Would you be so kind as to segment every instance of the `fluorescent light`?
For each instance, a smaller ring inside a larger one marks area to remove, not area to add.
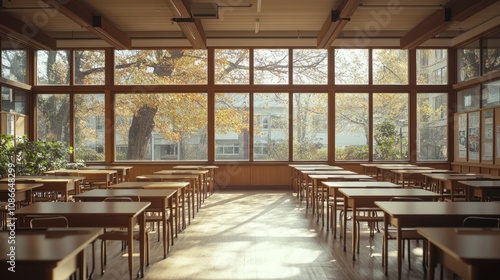
[[[259,31],[260,25],[260,21],[261,20],[257,19],[255,21],[255,33],[258,33]]]

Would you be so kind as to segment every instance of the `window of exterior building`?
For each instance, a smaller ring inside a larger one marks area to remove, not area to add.
[[[105,115],[104,94],[75,94],[74,99],[74,114],[75,142],[74,155],[76,161],[83,161],[87,162],[98,161],[105,161],[105,156],[104,152],[105,144],[105,124],[104,126]]]
[[[169,160],[207,160],[208,154],[208,136],[207,125],[208,121],[207,100],[207,94],[203,93],[131,93],[129,94],[117,94],[115,102],[115,124],[116,160],[121,161],[125,160],[144,161]],[[165,145],[176,145],[178,150],[173,156],[171,151],[166,153]]]
[[[215,53],[215,84],[249,84],[249,74],[250,70],[249,59],[250,61],[249,55],[250,53],[249,49],[216,49],[214,53]]]
[[[249,160],[249,122],[250,118],[249,111],[249,93],[217,93],[215,96],[215,157],[216,160]]]
[[[253,147],[262,147],[261,153],[254,153],[254,160],[267,161],[289,161],[289,94],[285,93],[254,93],[254,116],[268,116],[268,120],[269,124],[266,126],[259,125],[259,121],[254,118],[254,126],[253,130],[254,134],[254,138]]]
[[[363,84],[365,85],[369,83],[369,49],[335,49],[335,56],[334,60],[335,68],[335,84]]]
[[[289,49],[254,49],[254,84],[289,84]]]
[[[70,70],[69,51],[65,50],[51,51],[42,51],[36,51],[36,61],[37,65],[36,69],[37,77],[37,85],[70,85]]]
[[[409,159],[408,148],[408,116],[408,93],[373,93],[373,159],[379,161],[406,161]]]
[[[417,49],[416,53],[417,69],[417,84],[422,85],[444,85],[448,83],[447,74],[448,65],[447,49]]]
[[[73,75],[75,85],[105,85],[105,50],[78,50],[74,52],[74,77]]]
[[[372,57],[373,84],[396,85],[408,85],[408,50],[390,49],[372,49]]]
[[[500,106],[500,80],[499,80],[483,84],[482,87],[482,91],[481,95],[482,101],[482,108],[489,108],[493,107]]]
[[[366,93],[337,93],[335,96],[335,159],[341,161],[367,161],[369,155],[368,150],[369,128],[370,117],[369,116],[369,95]]]
[[[479,39],[461,48],[457,49],[457,81],[460,82],[466,81],[472,79],[481,75],[480,70],[480,44]]]
[[[448,126],[447,114],[448,112],[448,97],[446,93],[419,93],[417,96],[417,135],[416,139],[417,145],[417,161],[443,161],[447,160],[448,136],[447,138]]]
[[[328,160],[328,95],[325,93],[293,93],[293,161],[324,161]]]
[[[23,114],[27,114],[27,92],[22,90],[15,89],[10,87],[1,87],[1,103],[0,107],[1,111],[8,112],[13,112]]]
[[[293,84],[328,84],[328,51],[323,49],[293,49]]]
[[[479,109],[481,105],[480,98],[480,85],[461,90],[457,92],[457,112],[463,112],[467,111],[478,110]]]

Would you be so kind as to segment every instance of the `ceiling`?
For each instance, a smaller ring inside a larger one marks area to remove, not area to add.
[[[16,40],[24,41],[34,48],[48,49],[74,47],[100,47],[113,46],[120,49],[158,47],[191,47],[195,48],[253,46],[297,46],[327,48],[331,46],[365,47],[370,46],[390,46],[408,48],[419,46],[456,46],[500,28],[500,1],[490,0],[318,0],[310,1],[294,0],[104,0],[0,0],[0,33]],[[190,6],[198,7],[200,3],[217,3],[218,18],[192,18]]]

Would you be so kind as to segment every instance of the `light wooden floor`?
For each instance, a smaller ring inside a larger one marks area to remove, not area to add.
[[[218,191],[206,200],[196,217],[186,229],[180,233],[167,258],[163,259],[161,243],[157,242],[155,235],[152,240],[151,265],[147,267],[144,279],[174,279],[178,280],[189,279],[215,280],[222,279],[294,279],[298,280],[343,279],[397,279],[397,272],[394,242],[390,242],[389,277],[384,276],[381,258],[382,233],[376,233],[374,238],[369,238],[366,225],[361,235],[361,250],[356,261],[352,261],[350,246],[344,253],[339,238],[334,239],[331,233],[327,232],[305,208],[305,203],[301,203],[296,196],[286,189],[269,191]],[[128,269],[125,255],[119,249],[119,243],[109,242],[108,264],[105,274],[101,276],[99,260],[96,264],[96,270],[92,279],[127,279]],[[424,279],[422,267],[422,250],[416,243],[412,243],[412,267],[409,271],[406,259],[403,266],[402,279]],[[351,236],[348,228],[347,238],[349,243]],[[136,259],[135,268],[139,265]]]

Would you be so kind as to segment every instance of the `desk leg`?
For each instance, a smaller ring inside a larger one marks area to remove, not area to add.
[[[356,206],[354,201],[353,200],[352,211],[352,259],[354,262],[356,253],[357,234],[358,229],[357,228],[358,226],[356,220],[356,215],[357,217],[356,210]]]
[[[173,204],[173,199],[175,198],[178,203],[177,192],[174,197],[171,197],[169,199],[169,206],[170,212],[171,214],[169,218],[170,222],[170,234],[171,240],[170,244],[173,245],[174,243],[174,220],[173,215],[174,211]],[[164,231],[165,233],[165,230]]]
[[[435,278],[435,272],[437,256],[436,255],[436,249],[435,245],[430,242],[428,242],[428,270],[427,279],[430,280],[434,280]]]
[[[383,253],[382,265],[384,266],[384,270],[385,276],[388,276],[388,227],[389,223],[388,222],[389,217],[384,211],[384,224],[383,243],[383,250],[382,255]]]
[[[400,226],[397,226],[396,240],[397,242],[397,257],[398,275],[398,279],[401,279],[402,261],[402,246],[401,242],[402,242],[401,238],[402,234]],[[408,258],[411,256],[407,256]]]
[[[333,233],[333,237],[336,238],[337,224],[337,210],[336,205],[337,207],[337,202],[336,189],[333,189],[334,194],[333,195],[333,206],[331,211],[332,213],[332,221]],[[326,206],[329,207],[329,205]]]
[[[182,188],[181,191],[182,206],[182,229],[185,229],[186,227],[186,209],[185,192],[185,188]],[[187,206],[189,210],[189,207],[190,205]],[[189,202],[189,199],[188,200]]]
[[[346,237],[347,219],[347,208],[348,210],[347,203],[347,202],[344,198],[344,208],[343,223],[343,227],[342,231],[343,231],[342,235],[343,241],[343,247],[345,253],[346,251]]]
[[[162,206],[163,210],[161,214],[162,220],[162,229],[163,247],[164,257],[165,259],[168,251],[167,243],[169,243],[166,241],[167,236],[166,217],[166,210],[167,205],[165,205],[165,200],[163,200],[163,204]],[[169,206],[170,204],[171,206],[172,201],[170,196],[168,199]],[[160,230],[158,227],[158,231]]]
[[[78,254],[77,257],[77,264],[78,278],[81,279],[87,279],[86,270],[85,251],[83,248]]]
[[[133,228],[134,226],[132,222],[132,219],[129,219],[128,232],[128,257],[129,275],[129,279],[133,279],[133,232]],[[140,242],[142,245],[143,239],[143,234],[141,234]],[[142,259],[142,255],[141,253],[141,257]]]

